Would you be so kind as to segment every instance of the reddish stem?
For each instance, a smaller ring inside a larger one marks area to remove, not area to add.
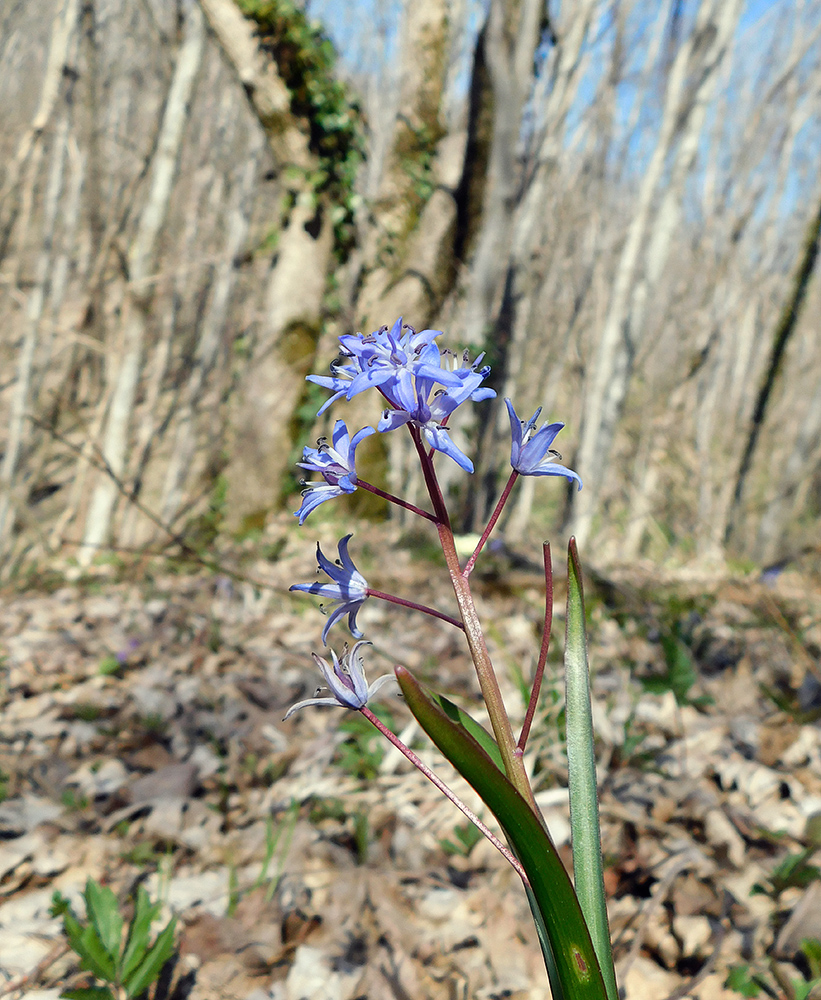
[[[519,475],[519,473],[514,469],[501,495],[486,527],[473,553],[467,563],[463,571],[463,575],[466,579],[470,575],[474,567],[476,560],[497,522],[506,502]]]
[[[366,490],[396,505],[434,522],[438,520],[435,515],[399,498],[394,495],[379,488],[365,481],[358,479],[357,486]]]
[[[368,596],[374,597],[400,606],[419,611],[442,620],[459,628],[464,629],[462,621],[427,606],[376,590],[369,588],[367,590]]]
[[[502,756],[506,773],[514,785],[538,815],[536,804],[524,767],[521,755],[516,752],[515,739],[473,600],[468,579],[461,569],[446,504],[440,488],[431,456],[422,441],[419,429],[409,424],[408,427],[418,453],[430,499],[437,516],[437,529],[462,620],[469,648],[496,740]]]
[[[543,631],[540,653],[525,718],[520,736],[517,745],[517,751],[523,753],[527,742],[538,700],[548,653],[552,625],[553,605],[553,581],[551,551],[549,542],[543,542],[543,549],[546,591],[545,602],[545,611]]]
[[[432,458],[434,450],[427,451],[422,441],[419,429],[408,423],[408,428],[419,456],[426,485],[436,515],[435,519],[437,524],[443,526],[450,530],[450,523],[447,508],[436,475]]]
[[[514,868],[527,887],[529,883],[526,873],[518,861],[509,850],[459,797],[408,747],[390,730],[379,720],[366,705],[358,710],[441,792],[467,817]]]

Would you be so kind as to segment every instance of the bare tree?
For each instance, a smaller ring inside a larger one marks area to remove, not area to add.
[[[767,413],[773,390],[782,369],[788,344],[795,332],[818,256],[821,239],[821,203],[819,203],[814,216],[809,223],[793,281],[774,332],[768,358],[752,415],[749,429],[735,480],[732,505],[725,529],[725,542],[730,542],[736,529],[745,488]],[[790,471],[794,480],[798,463],[809,458],[806,425],[800,432],[791,457]],[[815,407],[811,407],[810,424],[816,423]],[[773,530],[772,526],[762,532],[765,538],[772,536]]]
[[[660,130],[653,154],[642,179],[636,210],[630,225],[614,277],[612,297],[595,352],[591,383],[587,390],[583,425],[577,463],[586,480],[586,487],[575,500],[574,531],[583,545],[591,532],[619,416],[628,392],[634,359],[643,331],[634,323],[634,309],[646,297],[666,258],[684,182],[694,160],[708,99],[737,22],[741,6],[740,1],[703,3],[699,6],[697,18],[688,42],[678,50],[668,78]],[[675,163],[659,206],[659,195],[669,157],[675,148]],[[646,251],[644,278],[638,278],[642,251]]]
[[[102,457],[107,469],[94,488],[85,521],[81,561],[87,563],[108,536],[112,511],[118,495],[117,479],[121,479],[125,468],[135,398],[140,377],[146,331],[146,306],[152,293],[151,285],[156,263],[157,244],[165,220],[182,140],[187,120],[187,110],[203,55],[205,28],[201,10],[192,2],[186,12],[183,34],[164,111],[151,173],[150,191],[128,259],[129,287],[121,342],[111,351],[109,364],[117,375],[112,379],[102,442]]]
[[[0,380],[0,510],[6,571],[67,543],[82,544],[85,561],[108,543],[138,547],[185,535],[207,540],[218,525],[259,527],[294,486],[289,470],[316,411],[303,374],[326,368],[341,330],[376,328],[397,318],[448,330],[449,345],[489,351],[497,400],[453,421],[452,431],[476,459],[470,482],[441,461],[444,486],[464,504],[464,528],[479,527],[510,454],[504,395],[526,416],[543,404],[546,418],[567,421],[559,446],[586,482],[577,507],[562,491],[525,480],[501,528],[511,542],[532,528],[552,534],[570,511],[600,560],[646,554],[723,558],[725,524],[735,525],[730,547],[772,558],[805,544],[816,482],[819,372],[811,256],[804,255],[807,307],[798,308],[795,259],[809,204],[816,205],[821,8],[816,0],[785,0],[780,15],[731,0],[585,0],[556,9],[528,0],[496,0],[482,13],[460,0],[385,5],[343,75],[364,93],[367,158],[355,184],[352,158],[338,177],[339,147],[325,146],[334,117],[346,121],[348,150],[358,150],[356,104],[335,78],[320,34],[300,9],[206,0],[176,8],[156,0],[64,0],[47,23],[22,4],[4,9],[0,91],[8,125],[0,136],[0,281],[5,381]],[[396,493],[412,491],[407,443],[396,433],[364,442],[360,470],[386,463]],[[354,428],[377,417],[359,397],[343,414]],[[317,85],[336,102],[331,116],[304,96]]]

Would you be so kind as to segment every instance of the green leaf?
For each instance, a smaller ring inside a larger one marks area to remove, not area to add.
[[[444,755],[474,788],[495,815],[527,874],[553,958],[548,970],[554,995],[580,1000],[606,1000],[607,993],[587,927],[567,872],[542,822],[490,757],[463,725],[452,720],[424,691],[408,671],[398,666],[395,672],[406,702],[419,723]]]
[[[712,696],[706,695],[692,698],[689,693],[698,680],[698,675],[688,648],[680,637],[680,629],[677,624],[671,631],[661,636],[661,643],[665,656],[667,670],[664,674],[642,679],[642,686],[648,693],[661,694],[672,691],[679,705],[691,705],[701,707],[712,704]]]
[[[160,932],[153,945],[129,979],[123,983],[129,998],[137,996],[143,992],[158,976],[163,966],[173,953],[174,949],[174,932],[177,918],[172,918],[166,927]]]
[[[98,933],[91,923],[83,927],[79,939],[76,944],[72,941],[72,945],[80,958],[82,967],[93,973],[98,978],[112,982],[116,981],[116,959],[107,950],[100,939]]]
[[[724,984],[727,988],[732,990],[745,997],[752,998],[757,997],[762,990],[751,973],[750,966],[746,964],[731,967]]]
[[[810,977],[815,981],[821,981],[821,940],[806,938],[801,941],[800,949],[807,961],[810,971]]]
[[[575,890],[593,942],[607,988],[609,1000],[619,1000],[613,961],[604,885],[598,802],[594,736],[593,731],[582,573],[575,542],[571,537],[568,552],[568,583],[565,652],[566,714],[566,732]]]
[[[104,948],[116,963],[120,954],[123,921],[116,896],[110,888],[102,886],[93,879],[89,877],[84,893],[88,916]]]
[[[57,889],[52,896],[52,900],[49,912],[52,917],[61,917],[67,912],[71,910],[71,906],[69,900]]]
[[[113,982],[116,974],[115,960],[106,950],[92,924],[81,924],[66,898],[56,893],[52,905],[54,910],[58,910],[62,913],[64,930],[71,946],[80,959],[80,966],[99,978]]]
[[[84,928],[79,922],[69,904],[65,900],[66,906],[62,910],[63,922],[64,930],[71,946],[73,950],[79,954],[79,949],[81,945]]]
[[[525,888],[531,912],[537,932],[551,987],[552,1000],[565,1000],[562,990],[561,981],[546,926],[536,898],[530,885],[526,885]]]
[[[455,828],[453,841],[448,838],[441,839],[438,844],[447,855],[469,857],[472,850],[482,838],[482,833],[474,824],[467,822]]]
[[[808,1000],[813,995],[818,983],[817,981],[791,980],[794,993],[794,1000]]]
[[[140,885],[137,891],[134,914],[129,927],[126,945],[121,966],[121,979],[125,981],[144,958],[149,942],[151,924],[158,914],[161,908],[161,903],[157,902],[152,904],[144,886]]]
[[[438,694],[432,694],[433,699],[451,720],[463,726],[494,762],[501,772],[505,774],[503,759],[497,743],[487,730],[477,722],[466,712],[442,695]]]
[[[60,998],[67,998],[67,1000],[115,1000],[114,993],[107,987],[85,987],[66,991],[60,994]]]

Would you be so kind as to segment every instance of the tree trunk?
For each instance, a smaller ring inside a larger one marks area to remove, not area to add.
[[[736,477],[732,502],[724,534],[725,545],[733,542],[741,520],[742,507],[747,480],[753,463],[759,438],[765,422],[773,389],[780,373],[787,346],[796,329],[812,274],[817,260],[821,238],[821,201],[808,225],[802,250],[790,292],[783,306],[773,336],[769,357],[757,397]],[[802,450],[799,443],[797,450]]]
[[[205,40],[205,28],[201,10],[192,4],[186,12],[183,40],[179,50],[164,112],[152,169],[150,191],[129,256],[129,288],[124,313],[122,340],[109,361],[119,360],[108,406],[101,453],[107,471],[99,477],[91,497],[79,560],[87,565],[108,537],[114,505],[120,490],[127,456],[132,414],[141,372],[145,335],[146,309],[152,294],[151,279],[155,264],[158,240],[165,221],[180,148],[188,116],[188,109],[202,57]]]
[[[492,326],[509,260],[516,202],[520,181],[518,158],[523,109],[532,86],[534,58],[540,35],[542,4],[536,0],[492,0],[485,33],[485,58],[491,81],[493,117],[488,173],[482,210],[482,226],[472,263],[470,284],[464,314],[465,341],[472,345],[483,344]]]
[[[646,298],[650,279],[656,276],[656,266],[648,258],[647,284],[638,283],[640,260],[648,242],[659,241],[658,249],[666,255],[672,230],[670,226],[689,166],[695,155],[706,95],[710,90],[738,18],[740,0],[715,0],[710,6],[703,0],[692,35],[675,56],[668,81],[659,138],[641,182],[637,205],[617,267],[608,312],[592,363],[592,376],[586,392],[582,432],[576,468],[585,481],[585,488],[573,498],[573,530],[580,544],[584,544],[590,536],[605,480],[619,416],[629,388],[634,358],[643,332],[630,322],[636,294]],[[678,141],[679,147],[676,174],[679,189],[664,198],[654,219],[653,209],[661,189],[668,157]],[[687,87],[692,78],[698,83]]]
[[[38,259],[35,285],[28,297],[25,328],[18,360],[17,377],[11,411],[9,431],[0,471],[0,549],[5,548],[13,527],[15,482],[19,459],[31,432],[29,404],[35,356],[46,300],[51,268],[53,264],[52,241],[63,186],[69,122],[67,112],[57,127],[52,152],[52,162],[45,195],[44,229],[49,235],[42,247]],[[24,497],[20,494],[19,501],[24,504]]]

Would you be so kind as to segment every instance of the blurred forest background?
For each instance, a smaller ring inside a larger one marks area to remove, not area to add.
[[[545,416],[567,422],[558,446],[586,483],[583,492],[537,491],[525,480],[502,530],[512,544],[528,532],[575,531],[593,560],[748,560],[762,566],[821,545],[821,292],[816,261],[821,223],[821,0],[368,0],[296,4],[289,0],[5,0],[0,7],[0,351],[0,550],[7,579],[58,551],[89,563],[100,551],[203,544],[216,530],[249,533],[299,498],[293,462],[340,415],[355,429],[378,415],[359,399],[316,421],[324,393],[304,381],[306,372],[327,372],[339,333],[405,321],[447,331],[441,345],[487,352],[498,397],[456,424],[459,442],[478,458],[473,478],[440,462],[463,531],[477,530],[506,472],[510,437],[502,399],[510,395],[524,417],[543,404]],[[394,490],[412,495],[404,440],[392,435],[362,445],[360,471],[370,478],[387,468]],[[382,518],[387,512],[360,504],[359,514]]]

